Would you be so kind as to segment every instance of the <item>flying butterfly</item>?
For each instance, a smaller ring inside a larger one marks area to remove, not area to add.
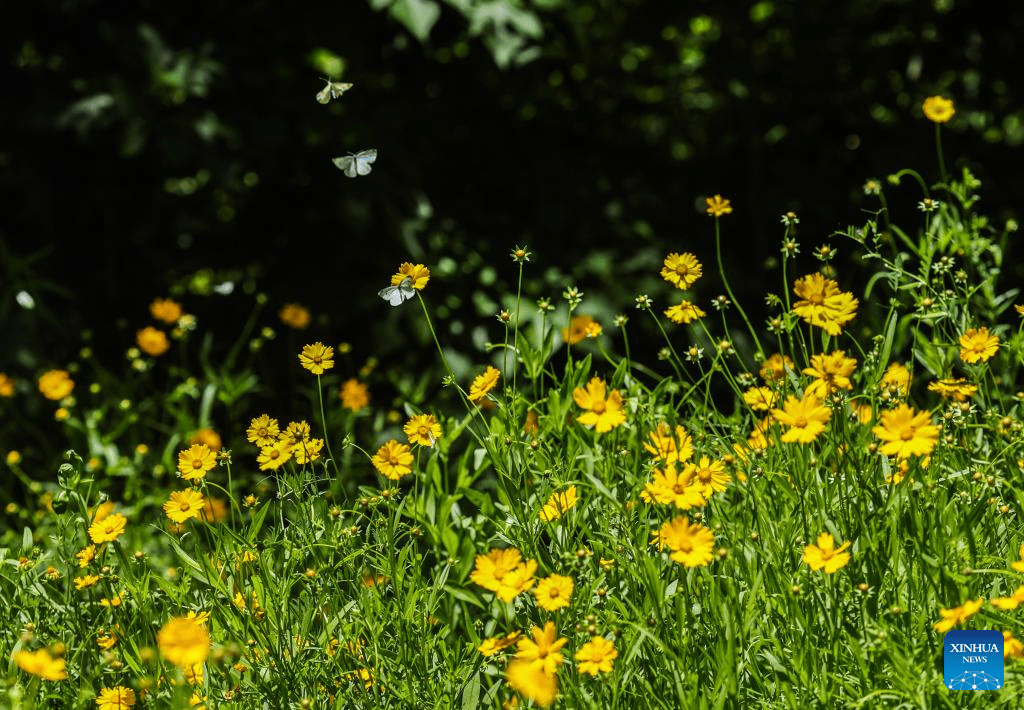
[[[353,83],[335,82],[323,77],[326,84],[324,89],[317,93],[316,98],[319,103],[324,104],[328,104],[331,99],[340,98],[345,92],[353,87]]]
[[[412,299],[416,292],[413,287],[411,278],[407,277],[399,284],[394,286],[389,286],[379,291],[378,294],[381,298],[389,302],[391,306],[397,306],[406,300]]]
[[[372,163],[377,159],[377,150],[372,148],[354,154],[333,158],[332,161],[347,177],[353,178],[370,174]]]

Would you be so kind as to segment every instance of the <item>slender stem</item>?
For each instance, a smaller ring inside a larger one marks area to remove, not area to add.
[[[335,476],[339,475],[338,466],[331,449],[329,432],[328,432],[322,393],[322,388],[321,377],[318,373],[317,378],[318,387],[317,387],[321,418],[322,425],[324,433],[324,441],[331,461],[335,471]]]
[[[715,222],[715,233],[716,255],[720,277],[728,295],[731,301],[736,307],[747,326],[759,354],[763,357],[764,353],[756,332],[742,306],[733,293],[728,280],[725,274],[721,251],[720,222],[716,217]]]
[[[948,194],[949,190],[949,182],[945,166],[941,138],[941,131],[940,124],[935,123],[935,129],[936,145],[940,171],[943,186]]]

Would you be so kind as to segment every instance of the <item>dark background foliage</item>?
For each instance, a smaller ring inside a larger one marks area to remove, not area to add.
[[[1024,28],[1024,10],[1009,5],[996,14],[956,0],[839,0],[835,2],[669,3],[635,0],[348,0],[340,4],[64,1],[22,4],[2,26],[4,102],[0,173],[4,203],[0,225],[0,323],[6,336],[0,368],[57,366],[77,348],[67,331],[89,326],[114,356],[127,347],[151,300],[177,285],[199,295],[231,282],[234,294],[214,297],[203,317],[229,323],[245,317],[244,290],[267,292],[272,309],[288,300],[307,304],[317,319],[310,338],[353,341],[358,353],[423,360],[398,329],[426,338],[412,309],[388,309],[375,294],[402,260],[424,261],[436,272],[428,293],[453,348],[477,360],[484,341],[502,337],[493,316],[515,284],[508,249],[526,243],[536,254],[525,289],[531,300],[577,283],[588,297],[583,310],[604,318],[632,308],[632,296],[647,290],[663,305],[670,289],[655,276],[665,252],[692,250],[711,266],[714,249],[702,197],[721,192],[737,209],[723,225],[738,294],[760,302],[781,236],[780,213],[797,211],[808,271],[817,265],[808,253],[832,232],[877,208],[860,193],[863,182],[911,165],[937,180],[933,128],[920,114],[923,97],[942,93],[957,100],[957,116],[944,130],[948,165],[968,164],[985,183],[986,208],[1000,218],[1024,187],[1015,156],[1024,138],[1021,76],[1013,49]],[[329,159],[373,146],[380,154],[371,176],[348,180]],[[326,71],[356,87],[326,107],[313,100]],[[906,198],[894,217],[912,220],[918,196],[905,184]],[[708,278],[697,295],[705,302],[721,289]],[[14,300],[23,289],[35,298],[31,314]]]

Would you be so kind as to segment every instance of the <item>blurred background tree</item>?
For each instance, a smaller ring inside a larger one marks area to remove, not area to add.
[[[666,252],[692,250],[708,263],[714,254],[702,197],[720,192],[736,209],[723,226],[742,298],[758,300],[779,286],[770,268],[782,234],[779,215],[797,211],[808,271],[818,266],[809,253],[835,229],[864,218],[863,181],[912,165],[936,181],[932,126],[920,116],[923,97],[940,93],[955,99],[958,113],[946,132],[947,165],[968,165],[983,181],[989,211],[1012,202],[1024,187],[1014,151],[1024,140],[1024,107],[1014,44],[1024,28],[1024,10],[1012,5],[990,13],[956,0],[838,0],[834,2],[663,3],[645,0],[352,0],[330,6],[283,3],[106,3],[90,0],[22,4],[3,26],[5,103],[0,173],[5,204],[0,222],[0,322],[6,341],[0,368],[45,367],[71,355],[68,329],[93,328],[97,347],[118,355],[154,297],[185,292],[217,299],[207,316],[229,323],[245,318],[244,292],[266,291],[274,304],[301,301],[315,313],[309,339],[352,340],[358,353],[422,363],[424,333],[414,308],[391,309],[375,295],[402,260],[425,262],[436,275],[427,293],[463,366],[480,365],[485,341],[501,339],[499,294],[513,294],[515,273],[507,255],[513,244],[529,245],[535,255],[525,295],[555,297],[571,282],[586,293],[583,309],[610,327],[611,314],[631,309],[634,294],[649,291],[662,309],[671,289],[656,274]],[[380,151],[371,175],[349,180],[331,164],[331,158],[371,147]],[[356,86],[324,107],[314,99],[325,76]],[[721,290],[709,276],[696,294],[705,302]],[[32,297],[31,313],[17,298]]]

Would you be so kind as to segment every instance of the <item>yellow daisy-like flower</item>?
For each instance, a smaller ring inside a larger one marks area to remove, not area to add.
[[[706,198],[707,214],[717,218],[732,213],[733,210],[729,200],[722,198],[722,195],[717,194],[712,197]]]
[[[85,568],[95,557],[96,549],[95,545],[90,545],[75,553],[76,558],[78,559],[80,568]]]
[[[440,424],[432,414],[421,414],[413,417],[405,424],[403,430],[408,438],[410,443],[427,447],[432,447],[437,439],[441,438],[442,432]]]
[[[15,663],[24,671],[48,681],[57,681],[67,679],[65,659],[61,658],[55,658],[45,649],[40,649],[36,651],[19,651],[14,654]]]
[[[154,319],[168,324],[175,324],[182,316],[184,312],[180,304],[171,299],[163,299],[157,298],[149,305],[149,312]]]
[[[831,574],[845,566],[849,562],[851,555],[846,551],[852,543],[846,541],[836,548],[833,536],[829,533],[823,533],[818,536],[816,545],[809,545],[804,548],[803,561],[808,564],[813,571],[824,569],[827,574]]]
[[[14,380],[8,375],[6,373],[0,372],[0,397],[8,398],[13,396],[15,391],[14,384]]]
[[[1017,608],[1020,604],[1024,603],[1024,585],[1017,588],[1009,597],[999,597],[991,599],[990,603],[997,608],[1005,610],[1012,610]]]
[[[177,466],[179,472],[184,480],[195,481],[203,479],[207,473],[216,466],[216,454],[204,444],[194,444],[188,449],[179,452]]]
[[[955,113],[954,102],[950,99],[940,96],[933,96],[925,99],[922,106],[923,112],[927,119],[937,124],[947,123]]]
[[[792,358],[776,353],[770,356],[763,362],[758,375],[767,383],[771,384],[785,379],[787,370],[794,370],[794,364]]]
[[[261,447],[261,450],[257,458],[257,462],[260,470],[277,470],[292,458],[292,454],[293,444],[285,440],[275,441],[269,445]]]
[[[141,350],[152,357],[156,357],[167,351],[170,347],[170,343],[165,332],[151,326],[147,326],[137,331],[136,338],[136,343]]]
[[[944,379],[929,383],[928,390],[936,393],[945,398],[960,402],[965,401],[977,391],[977,385],[970,383],[964,378],[952,379]]]
[[[371,460],[372,465],[383,475],[390,480],[397,480],[412,473],[411,463],[415,460],[408,445],[400,443],[393,439],[381,446],[374,455]]]
[[[713,559],[714,535],[710,529],[697,524],[690,525],[687,517],[681,516],[663,524],[659,530],[652,533],[652,544],[656,544],[660,550],[666,547],[673,551],[670,556],[672,560],[687,567],[705,566]]]
[[[553,494],[544,505],[539,513],[539,518],[545,522],[550,522],[559,518],[569,510],[574,507],[577,501],[577,486],[571,485],[566,491]]]
[[[840,349],[829,354],[818,354],[811,357],[810,365],[801,372],[816,379],[806,388],[805,393],[823,399],[834,392],[841,389],[848,390],[853,388],[849,378],[853,374],[857,364],[857,360],[845,356],[845,352]]]
[[[718,460],[712,461],[706,456],[701,456],[694,468],[692,475],[693,481],[698,487],[704,497],[708,498],[716,492],[723,492],[731,480],[731,476],[725,467],[725,462]]]
[[[314,438],[307,438],[293,445],[291,449],[292,456],[295,462],[299,465],[304,465],[319,459],[325,444],[324,439]]]
[[[1003,631],[1004,643],[1004,658],[1019,660],[1024,658],[1024,644],[1019,640],[1015,638],[1011,632],[1007,631]]]
[[[188,668],[205,662],[209,653],[211,642],[210,635],[206,628],[194,618],[178,617],[169,620],[160,630],[157,635],[158,646],[161,654],[167,661],[181,668]]]
[[[585,339],[588,335],[593,327],[596,326],[598,330],[596,334],[600,334],[600,326],[590,315],[574,315],[570,320],[568,327],[561,330],[562,337],[564,341],[571,345],[575,345]]]
[[[843,326],[855,317],[859,301],[847,292],[841,292],[836,281],[826,278],[820,273],[814,273],[797,279],[794,285],[794,292],[802,299],[793,304],[793,311],[809,324],[823,329],[832,336],[840,335]]]
[[[97,710],[126,710],[134,706],[136,702],[136,696],[133,690],[123,686],[116,686],[113,688],[102,688],[96,699]]]
[[[962,623],[975,614],[981,609],[983,601],[982,597],[975,600],[968,600],[961,606],[948,609],[940,607],[939,612],[942,619],[932,625],[938,632],[943,633],[948,631],[958,624]]]
[[[644,449],[654,456],[654,460],[669,464],[688,461],[693,456],[692,438],[682,425],[677,425],[673,431],[668,424],[663,422],[658,424],[655,431],[648,434],[651,443],[643,442]]]
[[[771,414],[775,421],[789,427],[781,437],[781,441],[789,443],[809,443],[813,441],[824,431],[831,417],[831,411],[823,405],[821,400],[813,395],[805,393],[804,397],[799,399],[792,395],[787,398],[782,410],[778,409],[772,410]]]
[[[317,341],[316,343],[304,345],[302,351],[298,356],[301,366],[315,375],[320,375],[334,367],[334,351],[332,347],[324,345],[322,342]]]
[[[774,408],[778,400],[778,392],[768,387],[760,386],[750,388],[743,393],[744,402],[755,412],[764,412]]]
[[[79,591],[94,586],[99,581],[100,577],[97,575],[82,575],[84,576],[74,578],[74,585],[76,590]]]
[[[897,362],[889,365],[882,377],[880,384],[881,388],[895,394],[895,396],[902,397],[907,395],[911,379],[911,374],[908,368],[904,365]]]
[[[558,638],[554,622],[548,621],[542,629],[534,626],[531,630],[532,639],[522,638],[518,641],[516,659],[528,662],[550,674],[554,674],[563,661],[561,648],[568,642],[568,638]]]
[[[537,600],[538,606],[546,611],[552,612],[569,606],[574,586],[572,577],[553,574],[539,581],[533,593]]]
[[[670,253],[664,260],[660,274],[662,278],[681,290],[689,289],[703,274],[702,266],[693,253]]]
[[[270,417],[266,414],[259,415],[259,417],[252,419],[250,425],[246,431],[247,440],[261,447],[269,446],[276,442],[280,433],[279,424],[278,420]]]
[[[484,372],[476,377],[471,384],[468,398],[473,403],[478,404],[494,389],[498,382],[500,375],[500,371],[492,366],[488,366]]]
[[[704,311],[689,301],[684,299],[677,305],[671,306],[663,312],[672,322],[679,324],[688,324],[707,315]]]
[[[279,310],[279,318],[283,324],[293,329],[299,330],[306,329],[309,325],[311,321],[311,315],[308,309],[301,305],[293,303],[287,303]]]
[[[578,421],[585,426],[593,426],[598,433],[605,433],[625,422],[626,418],[623,408],[621,393],[613,389],[606,400],[606,383],[598,377],[593,377],[588,383],[586,388],[580,387],[575,388],[573,394],[574,400],[578,406],[587,411],[578,417]]]
[[[74,388],[75,384],[66,370],[49,370],[39,377],[38,384],[39,391],[48,399],[55,401],[61,400],[71,394]]]
[[[491,591],[497,591],[504,577],[523,562],[520,551],[515,548],[493,548],[487,553],[476,556],[474,569],[470,576],[470,581]]]
[[[163,508],[168,518],[176,523],[182,523],[191,518],[198,518],[205,505],[205,500],[202,494],[192,488],[187,490],[172,492],[168,500],[164,503]]]
[[[873,434],[884,442],[880,449],[883,454],[903,459],[912,456],[927,456],[937,444],[939,429],[931,423],[931,418],[928,412],[917,412],[906,404],[902,404],[893,410],[884,411],[880,415],[880,424],[872,428]]]
[[[119,513],[107,515],[101,519],[95,520],[89,528],[88,533],[92,542],[97,544],[114,541],[125,532],[127,520],[125,516]]]
[[[543,668],[527,661],[511,661],[506,670],[506,681],[510,687],[524,697],[544,708],[550,707],[557,696],[557,679],[555,674],[546,672]]]
[[[502,636],[489,638],[483,641],[476,649],[487,658],[516,644],[522,634],[518,630]]]
[[[999,348],[999,340],[997,336],[990,334],[987,327],[969,329],[959,338],[960,356],[963,361],[972,364],[980,362],[985,362],[995,355]]]
[[[211,451],[216,452],[220,451],[223,445],[221,437],[216,431],[208,427],[198,429],[191,437],[189,441],[190,445],[201,444],[206,445]]]
[[[600,673],[611,673],[613,669],[613,660],[619,656],[613,643],[601,636],[594,636],[578,650],[574,657],[578,662],[577,667],[580,672],[596,676]]]
[[[527,560],[526,562],[518,566],[502,578],[500,586],[495,592],[496,596],[502,601],[508,603],[534,586],[537,566],[537,560]]]
[[[681,471],[677,472],[675,464],[669,464],[663,469],[654,469],[651,482],[646,483],[640,498],[646,502],[655,502],[663,504],[672,504],[679,508],[684,510],[705,505],[706,500],[694,478],[696,467],[691,463],[686,463]]]
[[[417,290],[422,290],[427,284],[431,275],[429,270],[424,264],[414,264],[407,262],[401,264],[398,271],[391,278],[391,286],[399,286],[406,278],[410,278],[412,287]]]
[[[350,378],[343,383],[339,395],[343,407],[354,412],[358,411],[368,406],[370,401],[370,395],[367,386],[359,381],[355,378]]]
[[[1024,573],[1024,543],[1019,547],[1018,554],[1019,560],[1011,563],[1011,568],[1018,572]]]

